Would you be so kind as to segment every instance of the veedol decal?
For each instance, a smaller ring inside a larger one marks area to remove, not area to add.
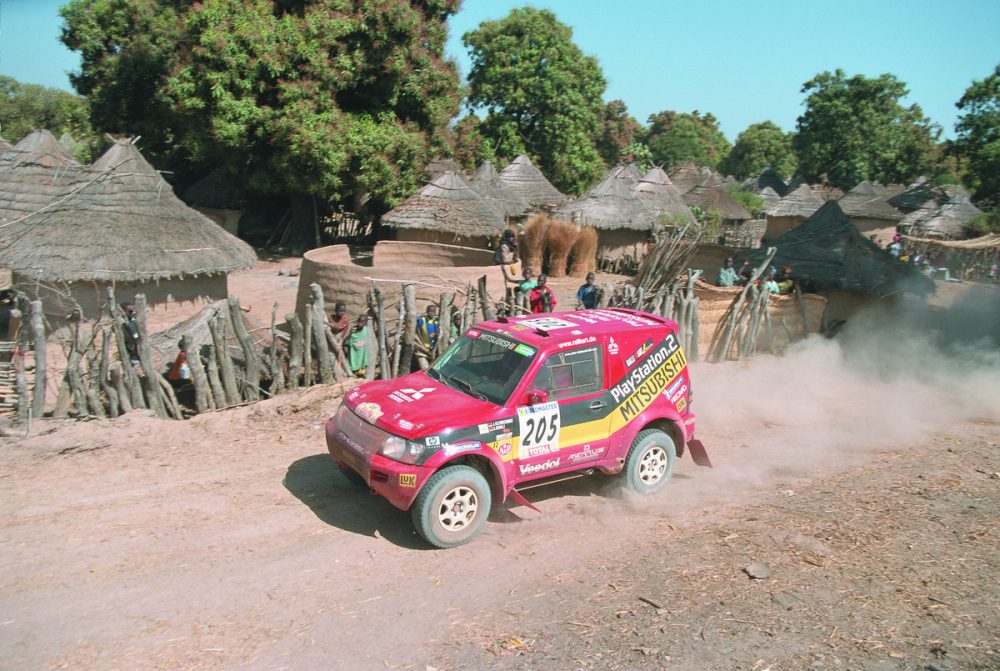
[[[520,440],[519,457],[523,459],[532,455],[530,451],[534,448],[548,448],[549,453],[559,449],[560,415],[558,402],[552,401],[547,403],[530,406],[517,407]]]
[[[537,329],[548,331],[563,328],[572,328],[578,325],[574,323],[557,317],[540,317],[521,321],[518,323]]]
[[[559,458],[555,458],[536,464],[520,464],[519,469],[521,475],[528,475],[558,468],[561,460]]]
[[[398,403],[418,401],[424,397],[424,396],[433,392],[436,388],[422,388],[418,390],[416,389],[405,388],[394,392],[389,395],[390,398]]]
[[[379,404],[371,402],[366,402],[358,405],[355,409],[356,414],[370,423],[374,424],[378,418],[382,416],[383,412]]]

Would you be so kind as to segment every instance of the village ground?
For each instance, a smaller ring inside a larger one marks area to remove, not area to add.
[[[666,490],[648,500],[624,497],[609,479],[596,476],[532,492],[541,514],[512,505],[496,512],[480,537],[458,550],[430,551],[413,533],[408,516],[346,482],[325,452],[321,423],[340,405],[342,386],[321,387],[181,422],[158,420],[139,410],[117,421],[41,422],[3,428],[0,457],[0,669],[673,669],[829,669],[1000,669],[1000,353],[973,339],[957,340],[860,321],[835,341],[814,338],[779,357],[760,357],[749,363],[693,364],[694,409],[715,468],[703,470],[684,458]],[[276,275],[286,261],[264,263],[235,280],[232,291],[253,308],[295,298],[294,278]]]

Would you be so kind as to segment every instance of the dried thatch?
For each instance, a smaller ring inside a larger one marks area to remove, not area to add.
[[[179,200],[170,187],[130,141],[120,140],[89,168],[81,169],[78,183],[42,211],[0,228],[0,264],[30,279],[52,282],[104,281],[141,282],[222,274],[252,266],[257,257],[252,248]]]
[[[5,152],[13,148],[12,144],[1,136],[0,137],[0,153]]]
[[[649,231],[660,225],[654,214],[638,197],[617,174],[625,168],[619,167],[612,171],[583,197],[558,209],[554,216],[585,226],[589,226],[601,230],[629,229],[641,231]]]
[[[799,226],[768,244],[778,249],[772,263],[776,266],[789,265],[798,279],[809,289],[844,289],[883,297],[900,291],[924,294],[934,291],[934,282],[909,265],[900,262],[862,235],[835,201],[829,201]],[[749,257],[753,264],[763,263],[767,250],[757,249]]]
[[[931,181],[923,180],[912,185],[904,192],[889,199],[888,204],[905,213],[911,213],[924,207],[929,201],[933,203],[933,209],[949,200],[949,196],[942,187]]]
[[[770,217],[800,217],[805,218],[810,216],[820,208],[824,202],[820,197],[815,194],[810,186],[806,184],[802,184],[786,195],[775,205],[765,210],[766,214]]]
[[[80,179],[81,166],[64,150],[47,130],[38,130],[32,132],[0,156],[0,224],[12,222],[50,204]]]
[[[788,193],[788,186],[776,171],[769,165],[764,167],[757,176],[746,179],[741,185],[744,189],[760,194],[766,189],[770,189],[780,197],[782,197]]]
[[[883,189],[866,181],[857,185],[842,197],[838,201],[842,210],[848,217],[857,218],[874,219],[890,221],[900,221],[903,217],[903,213],[890,205],[886,200]]]
[[[500,172],[500,176],[502,180],[534,209],[552,209],[558,207],[567,201],[567,197],[556,189],[534,165],[527,156],[520,155]]]
[[[772,188],[768,186],[761,189],[757,195],[764,201],[764,209],[766,210],[776,205],[780,201],[782,196]]]
[[[642,178],[642,174],[633,162],[626,164],[619,164],[609,170],[602,176],[601,181],[609,176],[613,174],[619,179],[625,181],[629,188],[633,188]]]
[[[752,214],[748,211],[720,185],[713,185],[714,179],[706,178],[703,183],[686,192],[683,196],[684,202],[690,207],[698,207],[705,211],[715,210],[722,214],[724,219],[730,221],[745,221],[753,218]]]
[[[213,343],[209,323],[217,314],[223,316],[225,337],[228,349],[227,353],[239,368],[243,366],[244,353],[233,329],[231,314],[227,300],[219,300],[209,304],[195,315],[164,330],[150,335],[151,351],[154,368],[163,371],[170,368],[179,353],[179,342],[184,335],[190,336],[195,351],[206,353],[208,345]],[[240,313],[246,329],[250,334],[260,353],[271,344],[270,330],[244,311]]]
[[[530,206],[524,198],[507,184],[499,175],[490,161],[484,161],[468,183],[485,199],[492,204],[506,217],[516,217],[523,216],[528,211]]]
[[[673,184],[664,170],[659,167],[655,167],[642,176],[632,190],[647,207],[652,210],[655,215],[670,218],[678,218],[694,222],[694,217],[678,190]]]
[[[931,214],[917,221],[910,229],[911,234],[919,236],[949,239],[960,238],[965,234],[965,226],[983,213],[966,198],[960,197],[949,201],[938,208]]]
[[[468,237],[493,236],[502,233],[506,225],[504,216],[494,205],[483,198],[455,172],[446,172],[382,217],[382,224],[390,228],[409,229],[443,232]]]
[[[446,172],[453,172],[461,176],[462,172],[461,168],[453,159],[435,159],[426,166],[424,171],[426,177],[429,182],[436,179]]]
[[[903,236],[904,239],[914,243],[925,244],[930,246],[961,251],[995,250],[1000,253],[1000,234],[995,233],[976,238],[961,240],[942,240],[909,236]]]

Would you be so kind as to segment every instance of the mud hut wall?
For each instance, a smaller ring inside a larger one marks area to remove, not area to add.
[[[849,217],[851,221],[860,232],[867,238],[875,234],[880,245],[884,247],[891,242],[897,231],[896,226],[897,222],[891,220],[859,217]]]
[[[486,249],[490,240],[485,236],[464,236],[442,231],[435,231],[423,229],[406,229],[396,229],[396,241],[403,242],[419,242],[440,245],[450,245],[461,246],[479,249]]]
[[[367,309],[367,295],[372,285],[371,277],[383,280],[379,285],[382,291],[385,310],[395,319],[394,308],[406,282],[414,282],[420,311],[428,302],[439,300],[441,293],[446,290],[456,292],[455,303],[461,307],[465,302],[464,290],[471,283],[475,288],[480,277],[486,274],[488,294],[497,301],[504,295],[505,283],[501,266],[447,266],[443,260],[448,255],[411,257],[389,266],[374,265],[370,267],[357,265],[352,262],[346,244],[310,250],[303,257],[296,300],[296,311],[303,314],[306,302],[310,300],[310,285],[315,282],[322,287],[326,304],[331,310],[336,299],[346,302],[349,315],[354,317]]]
[[[894,301],[890,298],[881,299],[874,295],[839,289],[822,289],[817,292],[827,300],[827,322],[838,321],[848,321],[861,312],[872,308],[887,307]]]
[[[641,262],[648,250],[649,232],[623,228],[611,230],[598,230],[598,243],[597,256],[598,262],[616,261],[628,257],[635,258],[636,262]]]
[[[374,247],[373,262],[375,267],[413,266],[415,259],[423,265],[437,268],[442,267],[463,267],[492,265],[493,252],[484,248],[477,248],[447,244],[393,241],[381,241]]]
[[[699,244],[689,262],[689,267],[703,270],[702,277],[709,283],[717,285],[719,272],[724,262],[725,258],[730,256],[734,258],[737,271],[739,268],[742,257],[749,253],[746,249],[715,244]]]
[[[805,219],[799,216],[768,216],[766,228],[763,238],[765,241],[775,239],[783,235],[803,223]]]
[[[76,282],[63,285],[52,283],[37,282],[13,271],[12,280],[13,286],[33,299],[42,300],[46,317],[58,323],[71,313],[77,303],[80,307],[84,319],[100,319],[109,286],[113,286],[118,302],[132,302],[136,294],[142,293],[146,295],[148,308],[154,313],[184,303],[200,304],[228,298],[228,280],[225,274],[166,280],[158,282],[123,282],[113,283],[106,281]]]
[[[235,236],[238,235],[239,221],[242,215],[242,211],[230,209],[220,209],[197,206],[193,208],[213,221],[229,233]]]

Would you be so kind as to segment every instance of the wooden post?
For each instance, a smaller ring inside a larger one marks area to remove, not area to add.
[[[42,303],[39,299],[31,302],[30,323],[35,352],[34,387],[32,397],[32,417],[40,418],[44,415],[46,386],[46,334],[42,310]]]
[[[136,294],[135,301],[136,319],[139,336],[137,345],[140,363],[143,373],[142,385],[145,392],[146,400],[149,407],[158,417],[167,418],[167,411],[163,401],[161,388],[159,382],[160,377],[153,365],[150,350],[146,321],[146,299],[145,294]]]
[[[209,344],[207,348],[207,364],[206,371],[214,402],[214,409],[220,409],[227,407],[227,396],[224,387],[220,378],[218,359],[214,344]],[[209,320],[210,328],[212,322]]]
[[[372,281],[375,311],[377,343],[378,359],[380,375],[380,379],[391,379],[391,372],[387,344],[387,334],[385,322],[384,307],[384,303],[382,293],[377,283]]]
[[[16,319],[19,323],[16,332],[17,338],[12,360],[14,372],[14,389],[17,396],[17,417],[21,420],[29,420],[30,402],[24,360],[28,347],[28,330],[27,325],[23,323],[21,310],[16,309],[11,311],[11,321],[12,327]]]
[[[328,384],[335,381],[334,364],[331,351],[329,347],[326,335],[326,316],[323,292],[321,286],[317,283],[311,283],[310,288],[312,299],[312,333],[316,351],[317,363],[320,379],[323,384]]]
[[[85,359],[87,362],[87,377],[85,391],[88,405],[91,409],[91,413],[98,417],[106,417],[107,413],[101,400],[100,395],[102,390],[101,386],[102,380],[99,369],[98,354],[95,344],[95,339],[96,333],[93,333],[87,346]]]
[[[478,279],[478,291],[484,320],[493,320],[495,317],[495,313],[492,306],[490,304],[490,300],[487,291],[487,277],[484,275]]]
[[[402,343],[402,332],[405,313],[405,301],[403,296],[401,295],[397,302],[397,312],[398,316],[397,327],[394,342],[392,366],[392,371],[391,378],[399,377],[400,367],[400,363]]]
[[[98,375],[101,387],[108,400],[108,407],[109,413],[112,418],[117,418],[122,411],[118,391],[112,383],[110,376],[110,352],[112,340],[111,325],[104,325],[101,330],[101,353],[100,366]]]
[[[635,310],[643,310],[645,294],[645,288],[641,285],[637,288],[636,297],[636,301]]]
[[[195,392],[195,410],[200,414],[212,408],[211,395],[207,375],[202,363],[200,352],[194,347],[191,337],[185,333],[180,340],[180,349],[184,352],[187,363],[191,373],[191,378]]]
[[[609,305],[612,297],[614,293],[614,284],[610,282],[604,285],[604,290],[600,298],[598,305],[599,308],[607,308]]]
[[[269,353],[270,354],[271,376],[272,380],[271,389],[271,396],[275,395],[281,392],[285,386],[283,360],[278,345],[279,340],[276,325],[276,319],[278,307],[278,303],[274,302],[272,309],[272,315],[270,332],[272,341]]]
[[[126,389],[122,375],[122,369],[119,367],[110,367],[108,372],[110,383],[115,390],[122,415],[134,409],[131,403],[129,391]]]
[[[130,408],[146,408],[147,406],[144,399],[140,380],[132,366],[132,362],[126,346],[126,338],[131,339],[131,334],[126,332],[126,321],[115,300],[115,295],[112,287],[108,287],[108,302],[106,307],[111,323],[121,366],[121,374],[123,385],[127,392]]]
[[[435,359],[449,347],[452,343],[451,334],[451,330],[455,308],[453,304],[454,298],[454,294],[449,291],[441,292],[440,299],[440,312],[437,345],[434,354]]]
[[[312,340],[313,322],[313,304],[308,302],[305,304],[304,333],[303,364],[304,370],[304,379],[303,383],[305,387],[312,386],[314,378],[312,367],[312,348],[313,344]]]
[[[244,355],[244,372],[243,397],[250,401],[260,400],[261,367],[261,361],[257,353],[242,317],[242,313],[238,297],[232,296],[227,299],[233,331],[240,345]]]
[[[241,399],[232,361],[227,351],[226,334],[226,322],[223,313],[217,310],[215,316],[208,319],[208,323],[216,355],[216,362],[221,374],[221,381],[224,392],[225,403],[219,407],[231,406],[239,404]]]
[[[411,368],[415,349],[414,344],[416,332],[417,314],[416,296],[415,287],[412,283],[406,283],[403,288],[403,295],[406,313],[405,320],[401,325],[401,338],[402,344],[400,354],[400,367],[408,373]]]
[[[287,383],[289,389],[295,389],[299,387],[301,383],[301,379],[303,363],[303,329],[302,324],[298,316],[294,313],[286,313],[285,318],[291,331],[291,337],[289,345],[289,367]]]

